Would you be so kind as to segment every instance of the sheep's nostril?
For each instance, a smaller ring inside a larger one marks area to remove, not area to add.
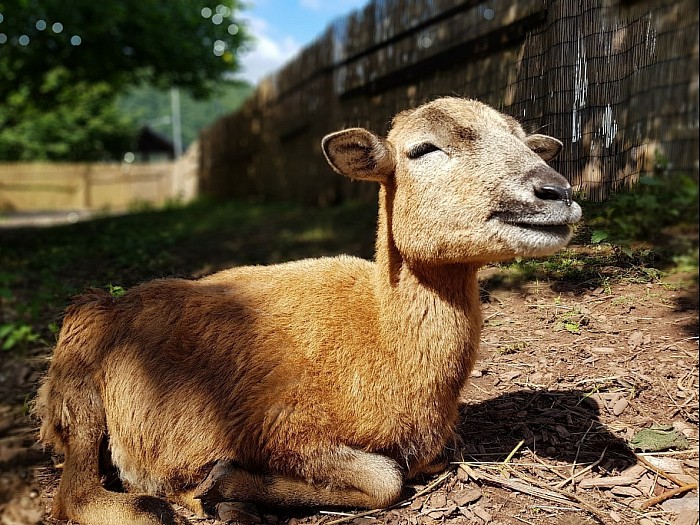
[[[543,186],[535,188],[535,195],[539,198],[545,200],[561,200],[565,202],[567,206],[571,206],[573,199],[572,188],[553,185],[543,185]]]

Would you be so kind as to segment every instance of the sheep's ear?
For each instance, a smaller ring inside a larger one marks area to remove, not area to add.
[[[395,167],[394,155],[390,144],[384,139],[362,128],[353,128],[336,132],[324,137],[322,141],[322,149],[329,164],[336,172],[353,179],[382,182],[386,182],[393,174]]]
[[[529,147],[545,161],[549,161],[555,158],[559,154],[564,144],[556,138],[540,134],[534,134],[526,137],[525,142]]]

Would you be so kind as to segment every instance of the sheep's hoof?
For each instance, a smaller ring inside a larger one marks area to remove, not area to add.
[[[219,490],[219,481],[224,478],[232,474],[237,468],[235,462],[227,460],[219,460],[214,465],[207,476],[194,490],[192,494],[193,498],[210,501],[220,501],[225,499]]]
[[[253,525],[262,523],[257,507],[251,503],[233,502],[221,502],[216,505],[214,515],[218,520],[229,523],[235,523],[243,525]]]

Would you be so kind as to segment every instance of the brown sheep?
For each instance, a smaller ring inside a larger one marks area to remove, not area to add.
[[[443,98],[397,115],[386,139],[358,127],[326,135],[322,145],[329,164],[339,173],[354,179],[380,182],[375,262],[344,256],[225,270],[198,280],[162,279],[138,285],[119,298],[96,292],[81,296],[67,311],[48,375],[38,394],[36,410],[42,421],[41,440],[65,454],[65,466],[53,504],[53,516],[86,524],[125,523],[186,523],[161,496],[202,513],[202,499],[247,501],[273,505],[316,505],[380,508],[398,500],[404,481],[434,468],[452,437],[458,416],[458,397],[476,359],[482,324],[476,270],[486,262],[549,254],[566,245],[581,214],[566,179],[545,164],[561,150],[560,141],[543,135],[526,135],[517,121],[473,100]],[[128,493],[111,492],[102,487],[99,464],[104,455],[111,459]]]

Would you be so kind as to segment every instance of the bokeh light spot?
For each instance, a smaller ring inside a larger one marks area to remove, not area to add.
[[[491,8],[486,8],[483,13],[483,17],[487,20],[491,20],[494,18],[495,14],[494,10],[490,9]]]
[[[26,35],[21,35],[18,39],[19,44],[22,46],[26,46],[29,44],[30,40],[30,38]]]
[[[80,36],[76,35],[75,35],[71,37],[70,42],[73,46],[78,46],[81,44],[82,40]]]
[[[217,56],[222,56],[224,53],[226,49],[226,44],[224,41],[220,40],[216,40],[213,47],[213,53]]]
[[[219,14],[214,14],[216,15],[212,16],[212,23],[219,25],[223,22],[223,16]]]
[[[212,10],[208,7],[203,7],[201,11],[201,16],[204,18],[208,18],[212,16]]]
[[[53,24],[52,27],[53,32],[57,33],[57,34],[62,32],[63,28],[63,24],[59,22],[57,22]]]
[[[46,22],[42,19],[39,20],[38,19],[35,25],[35,26],[37,30],[41,31],[45,30],[47,26]]]
[[[0,44],[3,44],[7,42],[7,35],[3,33],[0,33]]]
[[[132,152],[128,152],[124,154],[124,162],[129,163],[130,163],[134,162],[135,158],[135,154]]]
[[[228,33],[231,35],[236,35],[239,31],[239,26],[236,24],[230,24],[228,27]]]

